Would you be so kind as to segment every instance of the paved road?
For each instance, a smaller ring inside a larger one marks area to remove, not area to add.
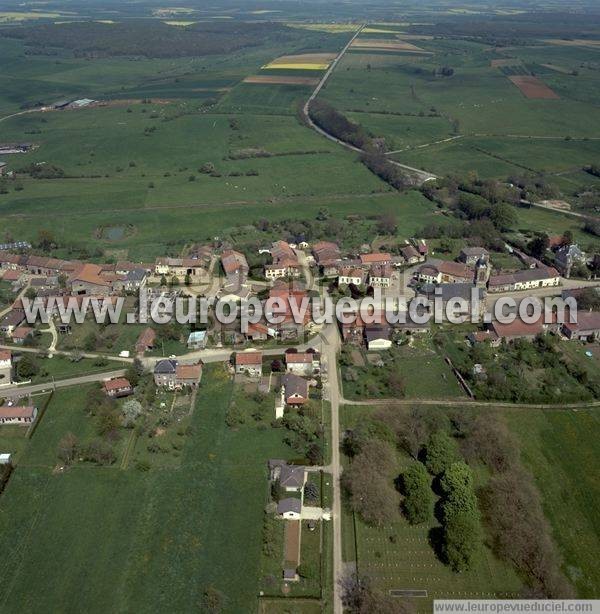
[[[334,592],[334,614],[342,614],[343,610],[340,581],[343,571],[341,517],[341,486],[340,482],[342,469],[340,459],[340,431],[339,420],[340,390],[338,378],[337,355],[340,344],[340,339],[337,325],[333,324],[327,326],[323,334],[323,341],[321,351],[327,366],[329,399],[331,407],[331,443],[332,455],[331,464],[327,469],[332,473],[333,499],[332,517],[333,521],[333,570]]]
[[[57,381],[31,385],[17,386],[12,386],[0,388],[0,394],[4,397],[21,397],[36,393],[73,386],[81,385],[96,382],[98,382],[117,377],[122,377],[125,373],[125,369],[99,373],[85,376],[81,376]]]
[[[361,25],[351,39],[332,62],[313,92],[306,102],[303,108],[303,114],[308,125],[314,130],[329,140],[359,154],[365,153],[363,150],[337,138],[324,130],[315,124],[310,116],[309,109],[311,102],[315,100],[318,95],[351,45],[364,29],[365,25]],[[434,174],[401,163],[394,160],[389,160],[389,162],[400,168],[413,174],[421,183],[437,178]]]

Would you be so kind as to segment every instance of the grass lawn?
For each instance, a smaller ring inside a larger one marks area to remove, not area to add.
[[[600,432],[600,417],[595,409],[573,412],[530,410],[526,411],[510,410],[505,413],[508,423],[520,440],[523,460],[535,477],[537,486],[542,495],[544,511],[553,528],[553,535],[563,555],[565,571],[581,598],[596,598],[600,591],[600,569],[597,564],[600,547],[600,487],[597,478],[600,467],[600,455],[597,443]]]
[[[82,608],[89,612],[163,610],[181,612],[197,609],[206,586],[214,586],[227,596],[227,611],[236,612],[256,609],[257,601],[262,520],[266,493],[266,460],[271,457],[289,458],[292,451],[281,442],[281,431],[259,428],[254,422],[230,430],[224,420],[233,386],[220,367],[209,367],[206,371],[178,466],[138,471],[132,463],[123,471],[118,462],[108,468],[79,464],[61,474],[52,474],[55,446],[64,429],[84,434],[88,427],[85,416],[79,413],[80,397],[55,396],[36,432],[21,456],[21,461],[0,501],[0,546],[6,557],[0,570],[5,580],[0,589],[0,608],[4,611],[71,611]],[[34,582],[37,591],[28,590]]]
[[[98,364],[98,359],[83,358],[77,362],[73,362],[67,355],[57,354],[50,358],[36,358],[36,362],[39,366],[39,372],[30,379],[33,384],[46,382],[93,374],[101,372],[107,372],[121,369],[126,367],[124,363],[106,360],[102,359],[105,364]]]
[[[389,381],[390,373],[396,373],[402,378],[405,398],[448,398],[459,397],[464,395],[453,372],[445,362],[443,356],[437,352],[432,343],[431,339],[428,335],[411,337],[410,343],[399,346],[394,345],[388,350],[381,352],[368,352],[361,350],[366,362],[364,367],[348,364],[342,367],[344,394],[346,398],[356,400],[363,398],[394,398],[398,394],[390,388]],[[379,357],[383,360],[384,366],[377,366],[368,361],[369,357]],[[346,362],[352,361],[350,356]]]

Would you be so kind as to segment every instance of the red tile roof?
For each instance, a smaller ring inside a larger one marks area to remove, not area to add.
[[[114,391],[131,388],[130,382],[126,378],[120,377],[122,378],[117,378],[109,380],[104,383],[104,387],[107,392]]]
[[[10,419],[27,418],[33,419],[35,407],[31,406],[2,406],[0,409],[0,418]]]
[[[192,380],[197,381],[200,379],[202,372],[202,364],[190,365],[182,365],[178,364],[176,368],[176,378],[182,380]]]
[[[393,259],[389,253],[371,253],[369,254],[361,254],[360,259],[362,264],[373,264],[390,262]]]
[[[254,351],[249,352],[240,352],[236,353],[236,365],[249,365],[262,364],[262,352]]]

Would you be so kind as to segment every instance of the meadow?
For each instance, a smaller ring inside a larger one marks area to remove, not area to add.
[[[598,499],[600,492],[594,480],[600,461],[595,444],[600,423],[594,409],[576,411],[488,408],[484,410],[464,409],[468,415],[478,414],[483,411],[496,413],[515,435],[519,443],[522,462],[532,474],[541,495],[545,514],[552,526],[552,535],[563,559],[563,570],[581,598],[590,598],[598,593],[599,583],[596,561],[600,537],[598,533]],[[370,528],[344,505],[343,511],[344,561],[357,561],[359,572],[371,575],[380,589],[418,589],[427,591],[427,597],[413,599],[419,611],[428,611],[432,598],[515,598],[521,589],[521,581],[510,567],[499,561],[486,547],[483,558],[473,572],[453,574],[435,557],[429,542],[429,531],[435,525],[411,526],[399,514],[395,521],[382,529]],[[366,412],[374,411],[364,406],[343,406],[341,415],[343,426],[350,429]],[[407,456],[399,454],[399,474],[410,462]],[[485,472],[476,471],[478,481],[487,479]],[[439,412],[453,411],[439,407]],[[397,411],[410,411],[401,407]]]
[[[62,472],[55,472],[57,443],[67,430],[84,437],[90,426],[83,410],[86,388],[56,392],[41,422],[21,456],[19,465],[0,501],[0,543],[5,556],[1,568],[4,581],[0,590],[0,602],[2,611],[72,611],[82,608],[89,612],[128,611],[150,612],[166,608],[176,613],[198,609],[207,586],[213,586],[227,595],[226,611],[236,612],[256,609],[263,509],[266,498],[266,460],[271,457],[286,458],[289,454],[278,430],[260,430],[252,424],[229,430],[224,420],[233,385],[217,366],[206,373],[178,465],[142,472],[132,466],[121,470],[120,458],[111,466],[76,465]]]

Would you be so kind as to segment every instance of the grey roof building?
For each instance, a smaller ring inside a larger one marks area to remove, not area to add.
[[[279,501],[277,508],[277,512],[279,515],[290,514],[300,514],[302,507],[302,503],[300,499],[296,498],[286,498]]]

